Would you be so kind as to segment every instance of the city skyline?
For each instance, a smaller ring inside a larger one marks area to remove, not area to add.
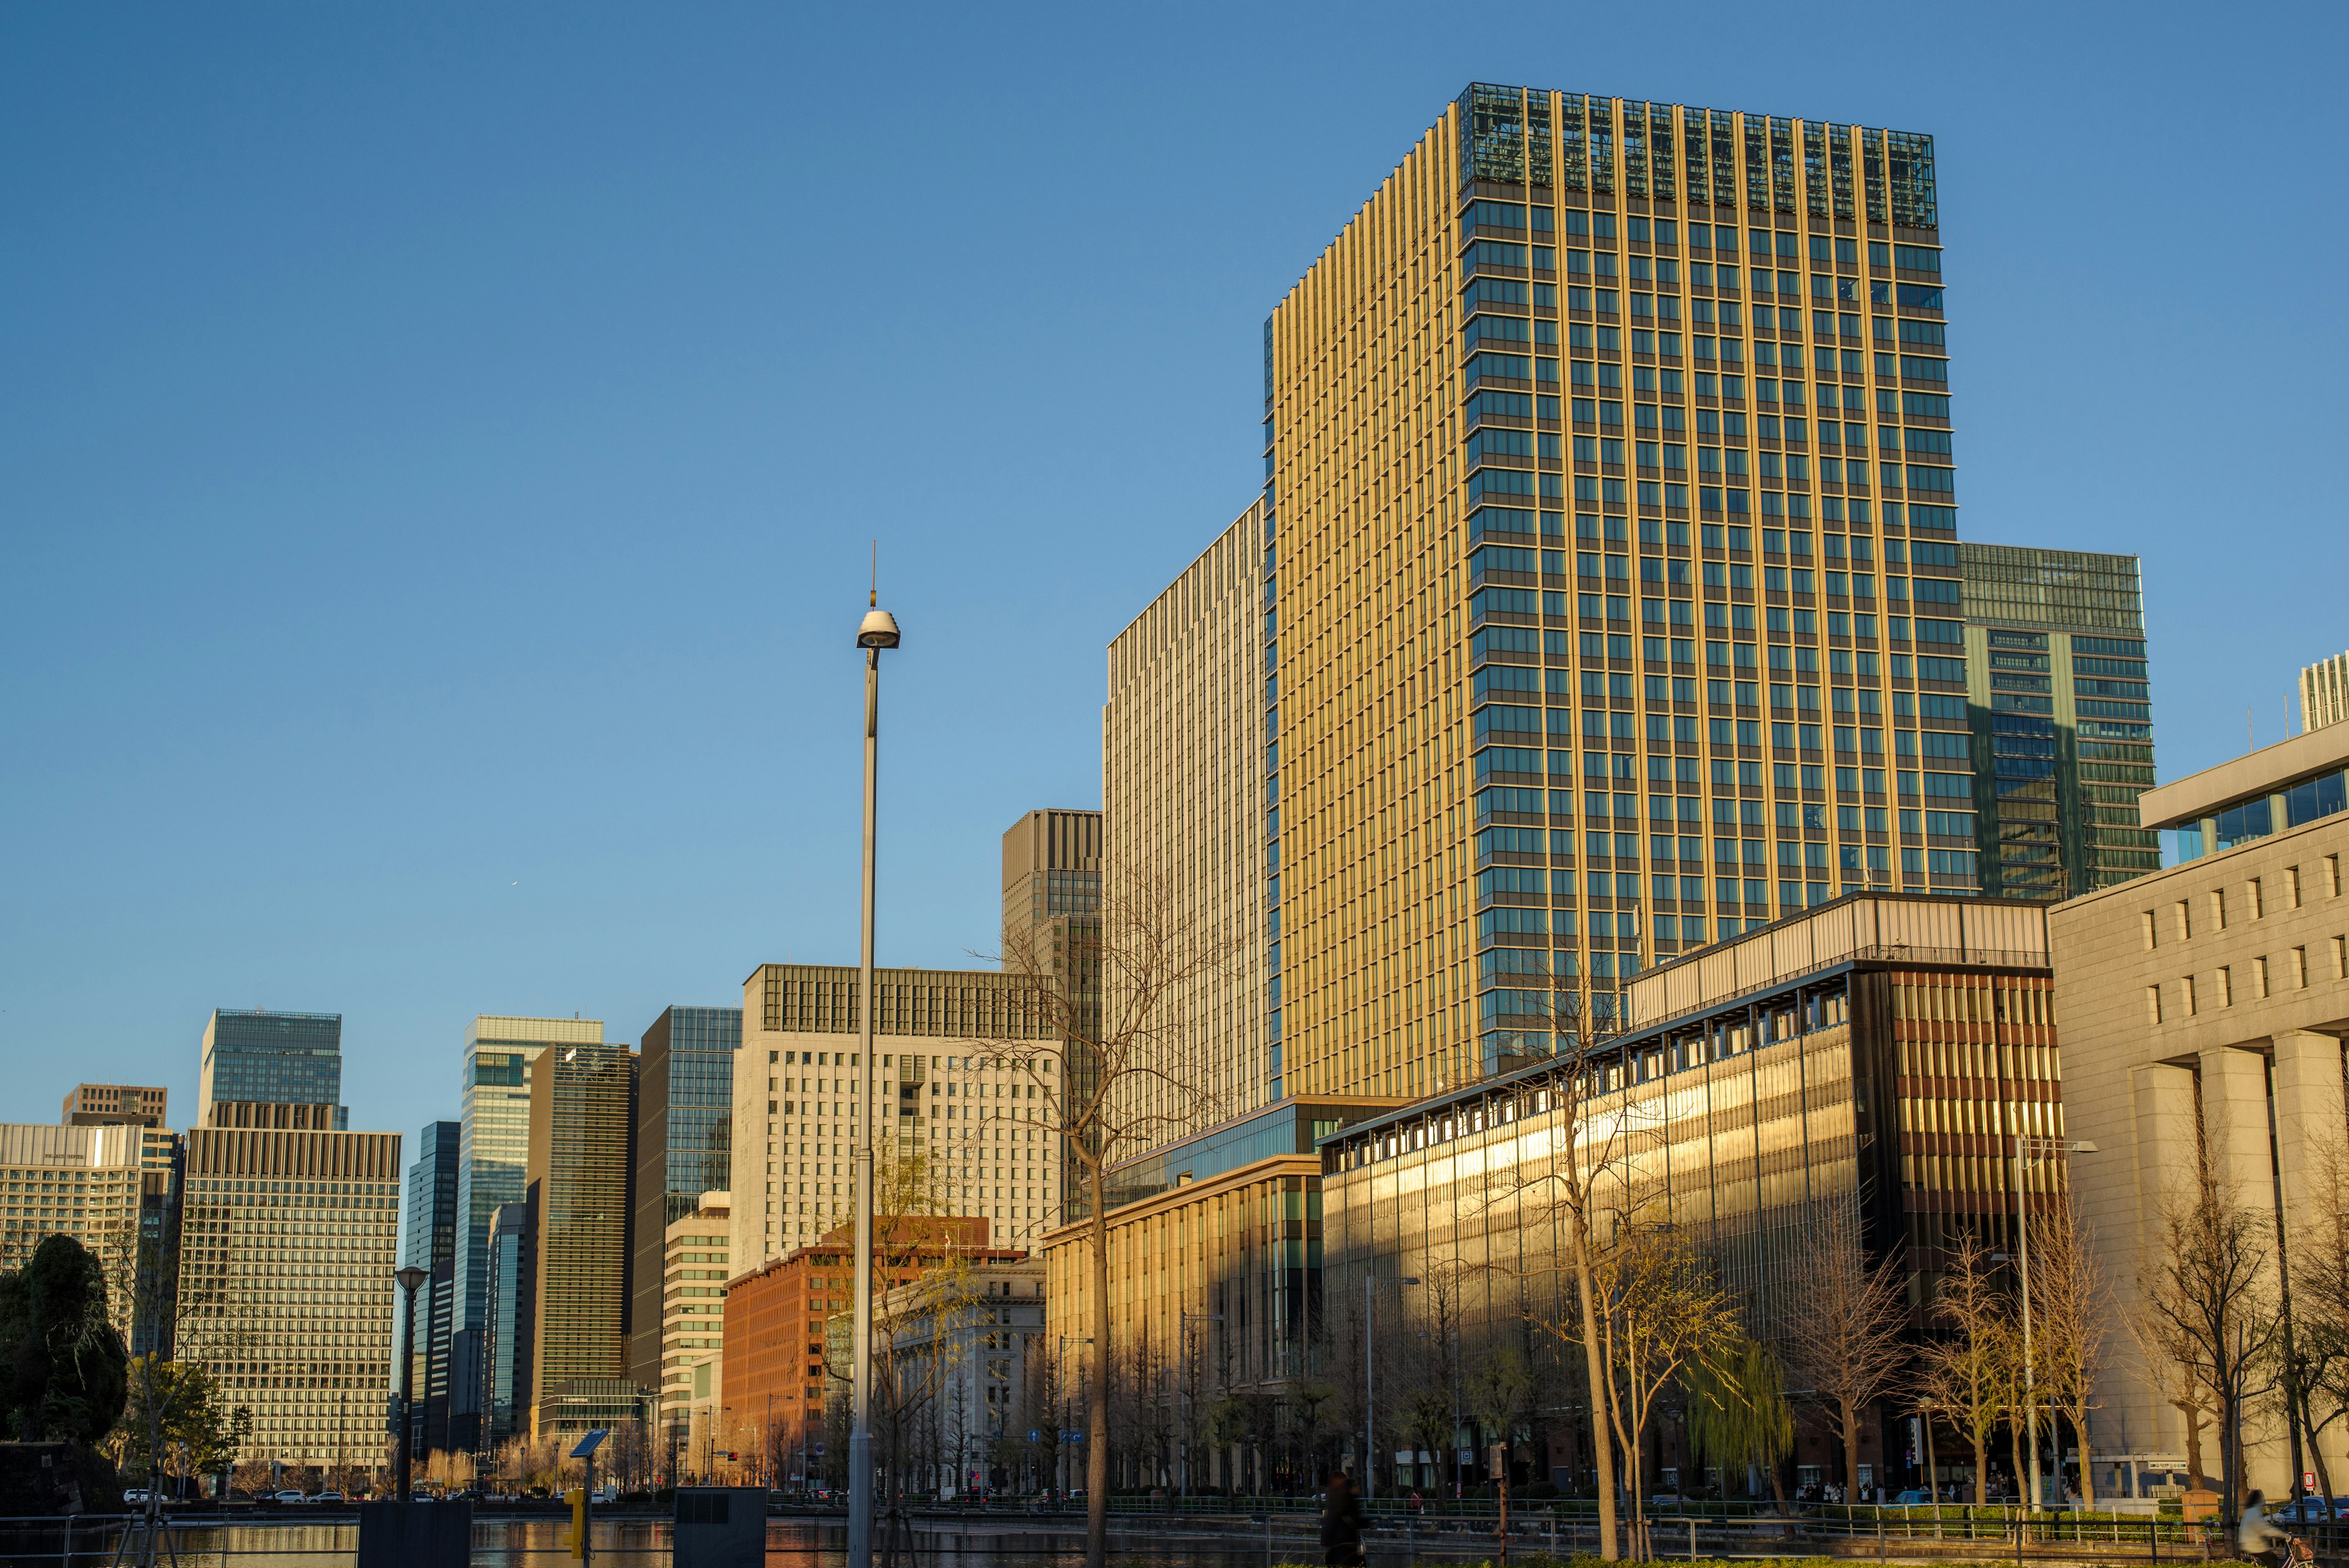
[[[2166,775],[2220,761],[2284,730],[2295,670],[2349,645],[2341,614],[2266,615],[2267,562],[2323,554],[2332,509],[2298,466],[2246,469],[2227,456],[2251,436],[2300,441],[2338,325],[2267,296],[2177,294],[2071,236],[2077,201],[2229,223],[2254,213],[2279,254],[2332,254],[2344,217],[2306,200],[2325,13],[2286,58],[2231,36],[2190,50],[2197,84],[2274,106],[2273,156],[2246,162],[2209,139],[2116,162],[2086,138],[2045,139],[2031,106],[2061,101],[2086,122],[2151,128],[2189,51],[2158,25],[2112,36],[2084,16],[2051,16],[2020,59],[1985,18],[1955,18],[1927,78],[1899,67],[1900,42],[1838,29],[1815,39],[1724,11],[1724,47],[1667,65],[1628,17],[1394,52],[1368,24],[1333,36],[1307,15],[1258,18],[1241,55],[1133,17],[1080,36],[1033,21],[918,28],[900,70],[933,84],[874,147],[853,84],[830,73],[853,22],[709,16],[685,28],[485,21],[460,57],[423,30],[326,16],[220,31],[59,12],[16,18],[0,132],[21,155],[23,247],[8,260],[16,504],[41,541],[18,557],[28,612],[6,629],[23,759],[2,785],[25,845],[0,945],[0,1044],[50,1103],[73,1081],[45,1044],[72,1033],[122,1077],[193,1094],[186,1021],[223,1002],[345,1014],[347,1103],[393,1128],[449,1116],[450,1041],[476,1012],[603,1016],[630,1039],[676,1000],[721,1006],[753,963],[853,961],[856,809],[852,621],[877,535],[883,594],[907,628],[885,694],[878,956],[885,964],[952,968],[993,944],[1001,826],[1039,803],[1096,806],[1103,649],[1210,543],[1249,493],[1257,325],[1433,112],[1468,80],[1529,81],[1931,131],[1966,304],[1951,313],[1971,537],[2143,555]],[[924,164],[933,205],[968,234],[950,287],[936,288],[912,212],[866,213],[886,234],[850,263],[800,240],[852,148]],[[909,461],[955,502],[853,495],[838,464],[889,358],[912,355],[965,421]],[[1060,192],[1110,173],[1153,186],[1158,232],[1090,223]],[[2245,686],[2180,656],[2192,625],[2220,623],[2264,680]],[[1062,388],[1092,345],[1143,376],[1070,410]],[[2286,412],[2195,396],[2159,367],[2178,351]],[[2209,517],[2256,515],[2275,553],[2210,553]],[[939,791],[909,762],[916,740],[961,752],[970,789]],[[926,301],[877,341],[844,299],[879,295]],[[681,767],[678,734],[725,727],[733,765]],[[1016,685],[1030,722],[1017,742],[974,729]],[[1034,483],[1040,409],[1061,410],[1054,484]],[[740,74],[768,57],[790,58],[791,91]],[[1121,282],[1039,292],[1044,254],[1055,274]],[[209,95],[213,68],[254,75],[251,92]],[[1309,48],[1332,67],[1300,85],[1287,64]],[[419,141],[399,104],[443,106]],[[115,1004],[92,1026],[83,1000],[103,984]],[[647,599],[694,607],[646,627]],[[98,968],[145,950],[128,984]]]

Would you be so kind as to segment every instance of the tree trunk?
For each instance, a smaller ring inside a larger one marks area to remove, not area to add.
[[[1847,1508],[1858,1501],[1858,1411],[1847,1401],[1838,1401],[1846,1464],[1845,1486]]]
[[[2180,1411],[2185,1422],[2186,1451],[2190,1485],[2193,1490],[2208,1490],[2201,1442],[2202,1424],[2199,1407],[2188,1400],[2178,1399],[2170,1402]]]
[[[1106,1568],[1107,1512],[1109,1471],[1107,1434],[1109,1418],[1108,1375],[1112,1317],[1109,1294],[1109,1227],[1102,1169],[1097,1161],[1088,1174],[1092,1213],[1093,1377],[1088,1403],[1086,1568]]]
[[[1977,1428],[1973,1438],[1974,1505],[1979,1508],[1987,1505],[1987,1486],[1986,1470],[1988,1438],[1986,1431]]]
[[[1509,1445],[1506,1439],[1498,1445],[1500,1457],[1499,1476],[1499,1532],[1498,1563],[1505,1568],[1509,1560],[1510,1533],[1509,1529],[1510,1470]]]
[[[1608,1563],[1619,1560],[1614,1467],[1607,1403],[1612,1388],[1599,1347],[1587,1234],[1578,1216],[1571,1230],[1578,1306],[1581,1315],[1590,1405],[1599,1520],[1599,1559]]]
[[[2085,1408],[2077,1408],[2070,1413],[2078,1440],[2080,1485],[2079,1490],[2083,1508],[2093,1508],[2095,1501],[2092,1469]],[[2060,1472],[2061,1461],[2059,1446],[2057,1464]]]

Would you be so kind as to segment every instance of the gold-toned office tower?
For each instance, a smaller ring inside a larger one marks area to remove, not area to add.
[[[1249,508],[1110,644],[1102,734],[1107,870],[1112,896],[1164,901],[1169,920],[1201,932],[1226,960],[1165,999],[1161,1030],[1173,1059],[1150,1064],[1164,1071],[1130,1074],[1118,1085],[1135,1110],[1190,1132],[1261,1109],[1284,1096],[1281,1050],[1266,1020],[1278,995],[1266,974],[1263,757],[1258,728],[1263,674],[1259,614],[1261,504]]]
[[[1927,812],[1971,802],[1941,264],[1930,138],[1831,123],[1476,83],[1445,111],[1277,307],[1265,326],[1264,640],[1268,919],[1288,1093],[1428,1093],[1618,1025],[1621,982],[1654,961],[1861,888],[1973,893],[1971,837],[1928,836]]]
[[[536,1437],[592,1429],[630,1417],[640,1393],[629,1375],[626,1330],[630,1300],[631,1157],[639,1059],[624,1045],[582,1044],[549,1046],[529,1066],[530,1106],[525,1180],[535,1275],[533,1292],[531,1431]]]

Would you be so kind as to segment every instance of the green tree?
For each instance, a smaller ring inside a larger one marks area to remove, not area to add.
[[[1691,1446],[1723,1469],[1726,1497],[1728,1472],[1739,1466],[1759,1468],[1768,1474],[1773,1495],[1783,1507],[1785,1497],[1778,1466],[1792,1446],[1795,1420],[1784,1390],[1784,1372],[1767,1346],[1742,1335],[1713,1360],[1699,1359],[1682,1370]]]
[[[129,1421],[117,1428],[111,1445],[119,1467],[149,1482],[158,1476],[180,1477],[220,1471],[229,1466],[250,1429],[253,1416],[246,1407],[228,1407],[213,1377],[199,1363],[162,1360],[151,1355],[130,1359],[126,1372],[129,1404],[150,1417]],[[159,1439],[160,1457],[150,1453],[150,1435]]]
[[[1474,1417],[1498,1450],[1498,1562],[1508,1563],[1511,1449],[1515,1437],[1531,1410],[1535,1384],[1525,1356],[1515,1345],[1504,1343],[1486,1350],[1469,1376],[1467,1393]]]
[[[123,1413],[127,1394],[127,1355],[121,1336],[108,1319],[106,1274],[98,1259],[71,1236],[52,1234],[44,1239],[26,1266],[0,1279],[0,1409],[21,1440],[96,1441],[110,1431]]]

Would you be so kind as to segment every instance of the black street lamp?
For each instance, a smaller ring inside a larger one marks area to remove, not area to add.
[[[411,1265],[395,1271],[395,1279],[406,1295],[400,1374],[400,1424],[396,1471],[397,1498],[401,1502],[411,1501],[413,1335],[417,1291],[429,1276],[427,1269]]]

